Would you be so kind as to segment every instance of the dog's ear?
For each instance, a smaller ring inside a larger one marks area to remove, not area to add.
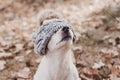
[[[38,54],[42,55],[46,55],[48,50],[48,48],[46,46],[45,49],[42,49],[41,53]]]
[[[73,41],[74,45],[76,42],[76,33],[74,28],[72,27],[70,27],[73,33]]]
[[[76,35],[74,33],[73,39],[73,43],[76,43]]]

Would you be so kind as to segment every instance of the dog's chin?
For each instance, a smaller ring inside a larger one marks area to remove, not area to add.
[[[58,49],[60,50],[67,51],[69,48],[70,50],[70,48],[72,45],[72,40],[71,36],[65,36],[65,38],[64,36],[58,44]]]
[[[60,46],[65,46],[66,44],[66,46],[71,44],[72,38],[70,35],[67,35],[63,36],[59,42],[56,44]]]
[[[64,36],[61,40],[61,42],[64,41],[68,41],[72,39],[70,35],[68,35]]]

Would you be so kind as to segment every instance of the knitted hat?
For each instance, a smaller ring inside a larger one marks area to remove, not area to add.
[[[44,21],[42,25],[41,24],[41,28],[40,26],[33,34],[33,36],[34,48],[35,46],[34,50],[36,53],[44,55],[47,53],[47,46],[49,42],[50,39],[54,33],[55,33],[60,29],[66,26],[68,27],[73,31],[72,27],[71,26],[66,20],[60,19],[52,19]]]

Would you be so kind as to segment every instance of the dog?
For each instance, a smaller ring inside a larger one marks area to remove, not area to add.
[[[74,43],[75,39],[74,31],[69,27],[67,26],[62,26],[64,27],[60,27],[60,29],[55,32],[54,33],[51,37],[47,45],[47,49],[45,48],[42,53],[43,57],[33,78],[33,80],[82,80],[79,77],[79,75],[77,69],[73,63],[73,56],[72,47]],[[62,22],[60,21],[58,20],[58,22]],[[44,21],[42,22],[43,24],[44,22]],[[49,25],[47,24],[46,24],[44,25]],[[51,34],[49,33],[48,33],[46,34]],[[40,41],[42,39],[41,37]],[[36,49],[39,50],[39,48]],[[42,50],[41,47],[40,50]],[[44,20],[46,21],[48,20]],[[42,27],[44,27],[43,25]],[[49,20],[48,21],[49,23]],[[54,23],[54,20],[53,21]]]

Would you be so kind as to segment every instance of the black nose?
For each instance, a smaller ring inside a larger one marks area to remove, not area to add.
[[[63,26],[62,31],[67,32],[69,31],[69,27],[64,27]]]

